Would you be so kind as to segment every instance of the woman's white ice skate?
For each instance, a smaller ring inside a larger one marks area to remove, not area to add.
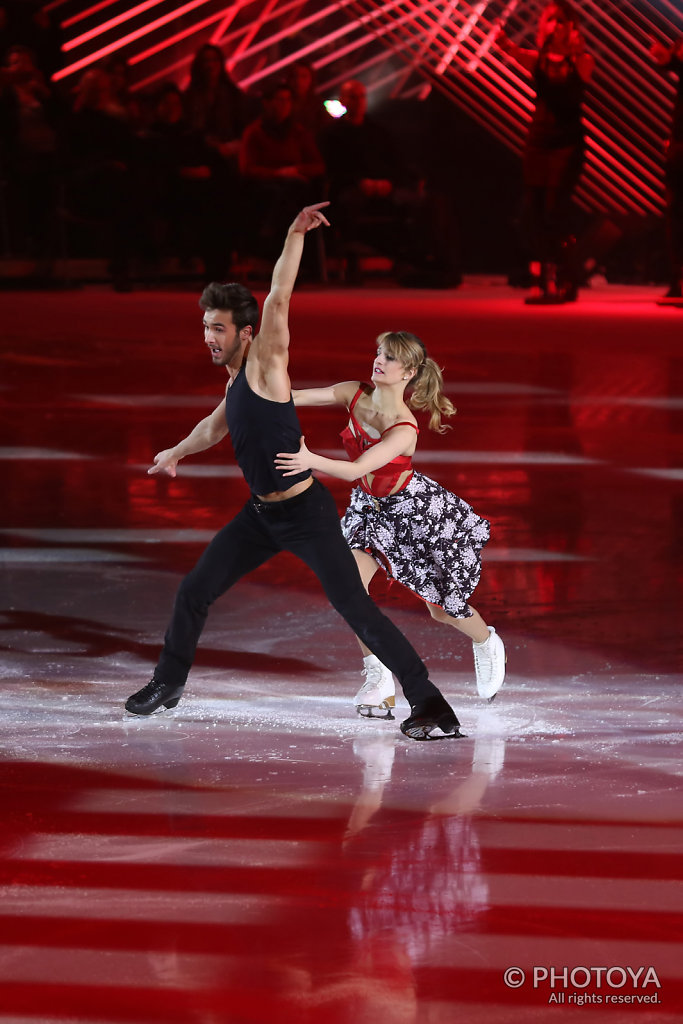
[[[364,658],[364,666],[363,673],[365,681],[354,698],[354,702],[357,712],[363,717],[388,719],[393,720],[392,710],[395,706],[395,686],[393,676],[389,670],[374,654]]]
[[[474,662],[477,688],[479,696],[491,702],[502,686],[505,679],[507,658],[503,642],[494,627],[488,626],[489,636],[483,643],[473,643]]]

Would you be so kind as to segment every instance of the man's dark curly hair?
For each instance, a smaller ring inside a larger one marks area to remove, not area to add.
[[[255,334],[259,316],[259,309],[257,301],[251,292],[244,285],[235,282],[225,283],[212,282],[204,288],[199,301],[199,305],[202,310],[213,310],[230,311],[232,315],[232,320],[238,331],[250,325]]]

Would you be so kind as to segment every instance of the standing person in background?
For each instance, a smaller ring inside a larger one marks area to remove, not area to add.
[[[434,619],[465,634],[472,641],[478,695],[490,701],[504,684],[506,656],[502,640],[469,603],[481,573],[481,550],[489,538],[489,525],[466,502],[411,467],[420,429],[410,407],[428,412],[430,429],[445,433],[442,417],[454,416],[455,410],[443,391],[442,373],[418,337],[404,330],[380,334],[370,384],[352,380],[329,387],[293,391],[295,406],[344,405],[350,420],[341,437],[351,462],[322,457],[308,451],[303,440],[298,454],[280,454],[276,463],[288,475],[313,469],[357,483],[341,526],[358,565],[365,589],[380,568],[423,600]],[[359,713],[368,717],[391,716],[395,691],[392,672],[362,643],[365,682],[353,699]],[[412,387],[412,396],[406,401],[405,390]]]
[[[220,239],[220,248],[210,255],[209,264],[205,266],[205,280],[227,280],[229,273],[232,253],[241,249],[249,229],[241,193],[241,181],[238,163],[242,134],[249,119],[248,98],[227,71],[224,55],[218,46],[208,43],[199,47],[194,55],[190,71],[190,81],[183,95],[185,122],[189,131],[201,136],[205,144],[214,151],[216,159],[211,162],[211,184],[217,194],[230,198],[230,202],[215,203],[210,216],[210,228],[216,239]]]
[[[513,42],[501,30],[496,39],[499,47],[532,75],[536,93],[536,103],[527,138],[523,161],[524,198],[523,217],[530,258],[531,293],[525,301],[529,303],[553,303],[575,300],[579,283],[571,252],[574,240],[570,238],[570,217],[572,196],[580,176],[584,159],[584,130],[582,122],[582,103],[586,86],[594,72],[594,58],[586,52],[584,39],[579,26],[579,17],[574,5],[563,0],[553,0],[542,11],[538,26],[535,49],[525,49]]]
[[[667,242],[669,270],[669,287],[659,304],[679,303],[683,300],[682,285],[683,261],[683,37],[668,46],[653,39],[650,53],[654,60],[663,70],[676,72],[678,79],[670,135],[667,143],[665,161]]]
[[[58,153],[59,105],[50,85],[36,62],[35,55],[25,46],[17,44],[10,47],[0,71],[0,177],[6,176],[7,194],[4,215],[9,222],[9,235],[16,255],[36,260],[35,278],[49,274],[56,251],[56,227]]]
[[[333,495],[307,471],[286,475],[274,466],[279,447],[295,450],[302,434],[292,398],[289,374],[289,305],[301,260],[306,232],[328,223],[322,211],[328,204],[324,202],[304,208],[289,227],[283,249],[273,271],[271,289],[264,304],[261,326],[257,334],[258,305],[253,295],[243,285],[212,283],[203,291],[199,306],[204,312],[204,337],[214,365],[226,368],[228,380],[223,401],[178,444],[157,454],[149,472],[174,476],[180,459],[213,446],[230,433],[235,455],[252,495],[237,516],[218,533],[179,588],[161,654],[150,683],[127,699],[125,707],[131,714],[148,715],[163,707],[174,708],[181,698],[210,605],[244,576],[284,550],[295,554],[316,573],[331,604],[369,648],[398,676],[412,710],[400,728],[405,735],[417,740],[460,736],[458,717],[430,679],[426,668],[408,641],[367,595],[351,553],[342,534]]]
[[[316,92],[315,70],[308,61],[302,59],[294,62],[287,69],[286,82],[292,93],[292,114],[293,120],[304,126],[313,136],[319,145],[321,133],[330,120],[321,97]]]
[[[138,98],[131,88],[131,79],[130,66],[121,54],[113,54],[103,62],[103,68],[109,76],[110,81],[111,109],[118,107],[120,117],[127,122],[132,129],[137,132],[142,128],[143,115],[140,103]]]
[[[320,194],[325,165],[312,133],[293,117],[293,97],[290,87],[285,82],[274,82],[266,88],[262,97],[262,114],[245,129],[240,150],[240,168],[245,187],[245,199],[251,222],[259,225],[250,235],[251,253],[269,259],[275,258],[282,235],[286,230],[292,211],[311,201],[315,194]],[[304,255],[304,272],[313,275],[315,250],[310,247]]]
[[[114,90],[110,73],[101,65],[94,65],[85,71],[75,92],[72,112],[67,124],[65,146],[67,172],[65,189],[67,206],[77,218],[92,225],[106,248],[113,287],[119,291],[129,291],[132,286],[130,274],[132,258],[140,252],[144,199],[138,191],[139,141]]]
[[[225,278],[230,256],[226,251],[226,235],[233,243],[234,233],[216,232],[214,214],[226,206],[221,169],[222,158],[215,148],[208,144],[203,134],[190,126],[185,117],[181,91],[175,83],[167,82],[162,85],[156,98],[152,120],[141,141],[142,175],[148,200],[145,211],[149,223],[150,257],[158,272],[164,255],[178,256],[182,266],[189,266],[193,257],[201,257],[205,282]]]
[[[186,121],[191,129],[201,134],[206,142],[218,152],[228,167],[236,171],[241,136],[248,120],[247,100],[243,92],[227,72],[222,51],[214,44],[205,44],[196,51],[191,65],[190,80],[183,97]]]
[[[342,117],[330,120],[322,137],[322,147],[327,169],[329,193],[336,210],[333,242],[343,266],[345,280],[351,285],[362,284],[361,258],[367,250],[377,251],[392,261],[394,275],[401,284],[429,287],[459,284],[450,249],[454,227],[450,204],[431,192],[424,174],[400,135],[388,129],[380,118],[368,112],[368,93],[363,81],[352,79],[341,84],[339,98],[346,111]]]

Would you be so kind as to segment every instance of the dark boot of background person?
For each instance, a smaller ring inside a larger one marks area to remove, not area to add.
[[[555,264],[547,263],[540,263],[535,261],[530,264],[531,291],[524,301],[526,305],[551,305],[558,304],[564,301],[558,288],[557,279],[557,269]]]
[[[529,293],[524,300],[525,304],[540,304],[543,298],[542,275],[543,265],[538,261],[531,261],[529,265],[529,285],[530,289]]]
[[[582,269],[579,263],[579,252],[576,237],[572,235],[564,240],[561,247],[561,253],[558,265],[557,278],[558,291],[562,302],[574,302],[577,298],[582,276]]]
[[[657,301],[659,305],[683,305],[683,293],[681,277],[681,272],[672,275],[667,292]]]

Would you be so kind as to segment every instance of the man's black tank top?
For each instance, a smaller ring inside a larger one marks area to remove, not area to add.
[[[228,390],[226,398],[226,419],[237,462],[252,493],[260,495],[287,490],[299,481],[307,479],[311,476],[310,469],[286,478],[273,461],[279,452],[298,452],[302,433],[292,397],[288,402],[277,402],[266,399],[253,392],[247,381],[246,371],[243,365]]]

